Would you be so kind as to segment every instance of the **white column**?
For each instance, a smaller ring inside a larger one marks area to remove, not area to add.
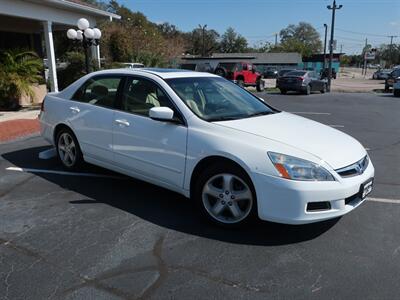
[[[97,66],[100,70],[101,65],[100,62],[100,47],[99,45],[97,46],[92,46],[90,47],[91,59],[96,61]]]
[[[52,92],[58,92],[58,85],[56,67],[56,61],[54,48],[53,37],[52,26],[52,22],[48,21],[44,21],[43,23],[44,33],[46,48],[47,59],[48,61],[49,75],[50,83]]]

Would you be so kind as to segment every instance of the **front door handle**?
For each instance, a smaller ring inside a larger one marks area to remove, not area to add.
[[[70,107],[69,109],[74,113],[79,113],[80,111],[81,110],[77,107]]]
[[[127,120],[123,119],[116,119],[115,122],[117,124],[121,127],[129,127],[130,125],[130,124]]]

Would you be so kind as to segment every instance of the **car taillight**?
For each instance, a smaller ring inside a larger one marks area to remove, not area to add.
[[[298,80],[303,81],[304,79],[304,77],[299,77]]]

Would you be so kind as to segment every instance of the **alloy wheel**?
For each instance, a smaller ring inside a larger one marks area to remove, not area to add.
[[[209,215],[213,218],[222,223],[228,224],[232,224],[240,222],[248,216],[253,206],[253,196],[251,190],[244,180],[235,175],[225,173],[216,175],[210,178],[205,184],[202,191],[202,198],[203,204]]]
[[[70,134],[66,132],[64,132],[59,136],[58,143],[58,150],[59,156],[64,165],[68,167],[72,167],[76,163],[77,155],[77,149],[74,140]]]

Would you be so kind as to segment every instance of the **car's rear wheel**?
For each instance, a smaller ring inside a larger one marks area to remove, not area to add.
[[[256,199],[254,189],[251,181],[247,173],[240,168],[229,164],[222,164],[213,166],[205,170],[200,176],[195,186],[194,193],[195,200],[201,214],[213,223],[226,227],[236,227],[242,225],[255,217],[257,209]]]
[[[243,79],[239,79],[236,81],[238,86],[243,87],[244,87],[244,83]]]
[[[257,84],[256,88],[258,92],[263,92],[265,88],[265,84],[263,80],[261,78],[257,83]]]
[[[394,92],[394,96],[396,97],[400,97],[400,89],[395,89]]]
[[[324,83],[323,88],[320,92],[322,93],[326,93],[327,89],[326,83],[325,85]]]
[[[70,170],[75,170],[79,168],[83,162],[83,158],[78,141],[72,131],[66,128],[60,130],[57,135],[56,142],[57,153],[58,157],[62,164],[65,169]]]

